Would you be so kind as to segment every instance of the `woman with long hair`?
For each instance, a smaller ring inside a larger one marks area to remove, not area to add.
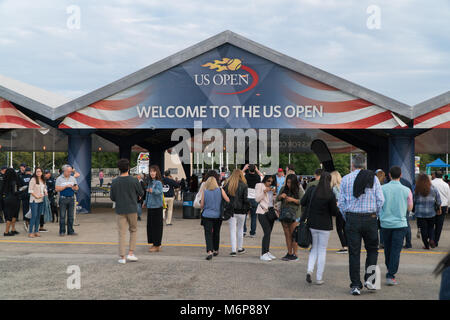
[[[297,252],[297,244],[293,237],[293,233],[298,223],[296,221],[300,211],[300,201],[303,196],[303,188],[300,188],[297,176],[294,174],[290,174],[286,177],[285,184],[280,191],[276,199],[277,201],[281,201],[280,218],[285,236],[288,253],[281,259],[285,261],[298,261]]]
[[[336,229],[342,248],[336,252],[339,253],[346,253],[348,252],[347,245],[347,239],[345,229],[345,221],[342,215],[343,214],[337,214],[336,217]],[[340,190],[340,186],[342,178],[339,172],[335,170],[335,171],[331,172],[331,187],[333,192],[336,199],[339,199]]]
[[[231,247],[231,251],[230,256],[234,257],[238,254],[244,254],[245,250],[243,247],[243,233],[245,221],[245,216],[250,208],[250,203],[248,199],[248,191],[247,182],[244,176],[243,171],[239,169],[235,169],[226,181],[224,185],[224,190],[230,199],[233,209],[233,215],[229,220]]]
[[[18,217],[20,207],[20,203],[18,187],[18,178],[16,173],[13,168],[8,168],[5,173],[5,179],[4,183],[3,190],[1,190],[1,196],[3,200],[3,210],[5,218],[6,226],[4,236],[14,236],[20,233],[15,229],[15,224]]]
[[[426,174],[420,173],[417,178],[414,196],[414,210],[421,232],[421,236],[425,249],[435,248],[434,235],[434,220],[437,212],[440,208],[441,202],[440,196],[438,190],[431,184],[431,180]]]
[[[278,213],[274,206],[274,202],[273,200],[276,195],[276,184],[274,187],[273,183],[275,180],[274,176],[270,175],[265,175],[261,183],[256,184],[255,189],[255,199],[258,203],[258,206],[256,212],[264,234],[262,240],[261,255],[260,259],[263,261],[270,261],[277,258],[270,252],[270,242],[271,234],[275,220],[276,220],[274,216],[268,217],[272,213],[268,212],[272,210],[278,218]]]
[[[28,191],[30,195],[30,199],[31,217],[29,225],[29,237],[32,238],[36,237],[40,237],[39,229],[40,223],[40,219],[42,212],[44,208],[44,198],[47,194],[47,189],[46,184],[43,177],[43,172],[40,167],[36,167],[33,175],[29,183]]]
[[[301,201],[301,205],[308,208],[308,204],[310,208],[304,211],[301,220],[302,222],[306,220],[311,232],[312,238],[312,244],[309,256],[306,280],[308,283],[312,283],[312,274],[317,263],[316,284],[320,285],[324,283],[322,279],[325,266],[327,246],[331,230],[333,229],[332,216],[340,215],[337,205],[336,197],[331,187],[331,174],[323,171],[317,187],[313,186],[307,190],[305,195]]]
[[[202,214],[202,224],[204,228],[204,232],[205,238],[207,255],[206,260],[210,260],[219,254],[220,234],[220,230],[222,222],[221,217],[221,207],[222,199],[228,202],[231,201],[223,189],[219,188],[216,177],[210,175],[204,184],[204,188],[202,192],[201,202]]]
[[[147,237],[148,243],[153,245],[149,248],[149,252],[159,252],[161,249],[161,244],[163,232],[163,190],[162,179],[159,167],[156,164],[149,167],[149,181],[147,186],[145,204],[147,208]]]

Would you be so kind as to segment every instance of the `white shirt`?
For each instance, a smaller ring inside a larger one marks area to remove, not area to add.
[[[450,200],[450,188],[448,184],[441,178],[434,178],[436,179],[432,180],[432,185],[438,190],[441,200],[442,203],[441,206],[448,206],[448,204]]]

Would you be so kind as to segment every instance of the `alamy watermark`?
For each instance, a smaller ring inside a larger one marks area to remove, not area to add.
[[[210,129],[203,131],[202,121],[194,121],[194,136],[192,137],[191,132],[186,129],[177,129],[172,132],[171,141],[181,141],[171,149],[171,155],[178,155],[179,159],[186,164],[206,164],[211,165],[215,163],[220,163],[220,158],[224,153],[227,159],[227,163],[231,165],[239,165],[247,163],[258,164],[268,173],[275,173],[279,166],[279,129],[226,129],[222,130],[218,129]]]
[[[67,278],[66,284],[67,288],[67,289],[71,290],[76,289],[81,289],[81,270],[79,266],[77,265],[71,265],[67,267],[66,272],[66,273],[71,275]]]

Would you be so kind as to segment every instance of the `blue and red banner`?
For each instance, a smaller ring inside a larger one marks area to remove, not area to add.
[[[202,121],[203,128],[343,128],[396,128],[405,125],[389,111],[362,99],[356,97],[283,67],[232,45],[226,44],[178,65],[136,85],[70,114],[61,123],[60,128],[192,128],[195,121]]]

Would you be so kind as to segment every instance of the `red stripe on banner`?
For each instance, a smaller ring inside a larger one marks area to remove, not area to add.
[[[393,118],[390,111],[386,111],[376,115],[356,121],[344,123],[334,124],[324,124],[316,123],[308,121],[302,119],[298,119],[291,122],[295,127],[300,128],[316,128],[321,129],[319,128],[340,129],[349,129],[353,128],[362,129],[371,127],[378,124]]]
[[[320,82],[313,79],[297,73],[291,72],[289,72],[290,77],[294,79],[296,81],[310,87],[321,90],[335,91],[339,91],[339,90],[333,87]]]
[[[8,128],[8,124],[15,124],[23,126],[25,128],[40,128],[40,126],[29,121],[28,120],[18,116],[4,115],[0,115],[0,127],[7,128]]]
[[[58,128],[63,129],[70,129],[72,128],[63,123],[61,123],[58,127]]]
[[[8,101],[3,99],[0,99],[0,108],[7,108],[12,109],[16,111],[18,110]]]
[[[339,102],[335,102],[321,101],[311,99],[303,96],[295,92],[289,88],[283,85],[283,93],[285,96],[287,98],[298,105],[323,105],[323,111],[327,113],[336,113],[352,111],[358,110],[372,105],[374,104],[362,99],[358,99]]]
[[[416,125],[432,118],[446,113],[449,112],[450,112],[450,104],[448,104],[442,107],[425,114],[414,119],[414,125]]]
[[[433,127],[434,128],[450,128],[450,121],[448,121],[446,122]]]
[[[151,95],[155,86],[151,85],[145,89],[141,92],[133,96],[124,99],[114,100],[101,100],[97,102],[90,105],[90,107],[97,109],[104,110],[121,110],[129,108],[135,106],[143,101]]]
[[[125,120],[115,121],[103,120],[95,118],[76,112],[73,112],[69,117],[77,121],[94,128],[134,128],[142,123],[146,120],[138,117],[133,118]]]

